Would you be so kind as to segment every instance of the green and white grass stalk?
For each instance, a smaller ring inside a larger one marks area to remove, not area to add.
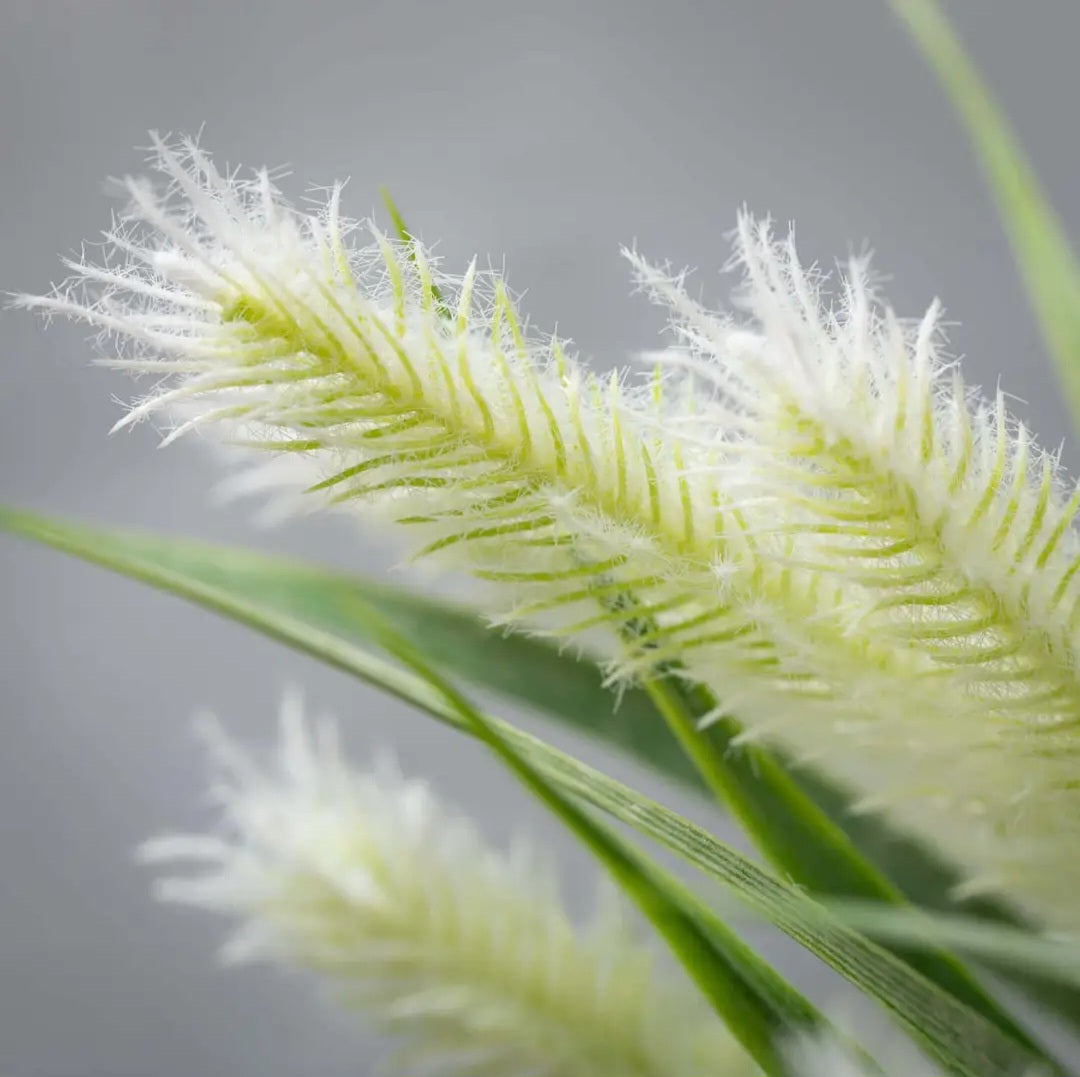
[[[444,809],[423,781],[407,780],[387,760],[370,773],[352,771],[341,756],[332,727],[306,724],[297,699],[287,699],[282,712],[282,735],[276,768],[262,769],[212,725],[207,727],[216,770],[214,788],[222,823],[215,833],[165,836],[144,845],[143,859],[182,873],[161,879],[157,890],[163,899],[223,913],[241,921],[223,953],[228,961],[270,960],[316,973],[348,1005],[367,1015],[398,1042],[390,1061],[394,1072],[552,1077],[604,1074],[610,1077],[737,1077],[758,1072],[690,984],[658,966],[652,951],[641,943],[609,891],[589,932],[575,928],[562,908],[554,879],[523,844],[506,857],[488,848],[468,822]]]
[[[559,343],[530,333],[501,279],[470,266],[460,278],[443,273],[419,243],[401,245],[341,217],[337,187],[320,213],[303,213],[286,204],[264,171],[247,180],[221,175],[197,145],[157,143],[155,163],[166,185],[130,180],[131,207],[109,234],[103,262],[75,261],[73,285],[25,303],[89,321],[121,344],[104,361],[156,379],[119,426],[156,414],[174,421],[166,441],[195,428],[291,463],[282,483],[304,476],[312,503],[362,506],[415,533],[415,552],[465,569],[490,584],[489,615],[588,642],[606,634],[613,682],[671,669],[711,689],[721,714],[736,714],[750,737],[767,737],[850,784],[853,798],[933,842],[967,872],[967,891],[996,890],[1045,925],[1075,930],[1080,866],[1067,853],[1080,837],[1080,797],[1073,775],[1080,701],[1075,662],[1080,645],[1080,547],[1072,523],[1077,504],[1056,463],[996,401],[978,399],[942,355],[937,305],[916,325],[903,323],[876,297],[863,262],[850,264],[834,298],[765,224],[740,218],[735,259],[744,276],[739,318],[711,312],[689,298],[681,280],[627,252],[640,285],[670,307],[678,339],[638,384],[622,373],[596,379]]]

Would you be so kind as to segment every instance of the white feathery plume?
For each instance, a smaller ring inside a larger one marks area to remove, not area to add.
[[[332,727],[309,728],[295,697],[283,705],[281,741],[276,769],[264,772],[215,727],[210,730],[222,824],[215,834],[162,837],[143,846],[144,859],[173,868],[193,863],[196,872],[163,879],[157,886],[162,899],[224,913],[241,921],[224,954],[232,961],[270,960],[315,972],[327,981],[344,1003],[360,1010],[397,1039],[394,1072],[469,1075],[652,1077],[747,1077],[757,1071],[688,981],[668,978],[609,901],[590,933],[576,930],[561,907],[554,880],[521,845],[508,858],[486,847],[470,823],[443,810],[424,781],[407,780],[388,762],[370,773],[356,773],[342,760]]]
[[[688,298],[682,282],[631,254],[641,285],[673,310],[680,343],[642,386],[592,377],[557,341],[539,341],[525,327],[501,279],[469,268],[461,279],[443,274],[420,244],[392,244],[372,227],[367,247],[353,241],[360,226],[341,218],[337,187],[320,214],[288,207],[263,171],[249,181],[220,175],[198,146],[157,143],[155,162],[167,186],[130,179],[131,207],[107,238],[119,264],[73,263],[74,286],[24,303],[87,320],[122,345],[108,362],[161,379],[120,425],[154,414],[184,415],[168,439],[195,427],[290,461],[286,493],[309,473],[311,504],[368,504],[418,534],[419,555],[454,559],[494,588],[489,613],[574,636],[602,628],[616,641],[615,678],[677,667],[708,686],[751,736],[773,738],[847,782],[864,807],[882,810],[939,847],[967,871],[970,889],[996,889],[1050,926],[1076,930],[1080,861],[1068,854],[1080,838],[1080,789],[1073,774],[1080,712],[1080,545],[1071,526],[1079,496],[1065,494],[1057,463],[996,403],[980,403],[941,357],[936,307],[912,329],[876,299],[861,261],[842,280],[840,305],[830,308],[820,279],[800,267],[791,244],[774,243],[766,225],[741,218],[737,248],[748,318],[714,314]]]
[[[674,622],[700,627],[701,595],[711,610],[723,568],[714,480],[683,467],[679,445],[662,435],[670,402],[656,379],[631,388],[619,376],[601,383],[555,339],[538,340],[523,323],[502,280],[471,265],[462,277],[447,276],[420,244],[402,245],[340,215],[338,186],[321,213],[301,213],[285,203],[264,171],[247,181],[221,175],[193,141],[174,148],[156,139],[156,166],[167,181],[160,190],[141,178],[126,181],[132,202],[108,235],[104,264],[70,261],[75,280],[49,297],[23,297],[22,303],[85,320],[122,345],[101,362],[155,379],[153,387],[117,426],[124,427],[155,414],[176,420],[165,442],[193,429],[215,429],[228,442],[306,461],[277,474],[289,494],[307,477],[312,504],[365,503],[419,534],[417,556],[451,558],[500,590],[496,614],[531,622],[547,616],[568,632],[597,617],[596,599],[613,604],[628,593]],[[598,618],[622,622],[627,612],[617,608]],[[366,231],[367,245],[352,242]]]
[[[764,559],[821,582],[814,631],[841,631],[877,670],[898,662],[893,692],[902,712],[890,721],[890,705],[864,689],[864,716],[856,721],[814,722],[796,710],[778,711],[760,725],[802,756],[819,761],[864,792],[863,807],[883,808],[973,870],[966,891],[995,890],[1015,897],[1062,927],[1080,926],[1072,894],[1080,883],[1080,864],[1060,854],[1080,840],[1080,815],[1075,772],[1080,716],[1080,542],[1073,527],[1080,491],[1068,490],[1057,458],[1037,447],[1030,432],[1007,414],[1001,392],[991,404],[979,398],[941,354],[940,309],[936,302],[917,325],[905,325],[874,295],[865,259],[854,259],[841,280],[841,303],[829,306],[820,276],[801,267],[792,242],[774,241],[768,223],[740,217],[736,252],[746,280],[740,298],[751,326],[698,306],[672,278],[630,253],[641,284],[672,310],[681,348],[677,359],[713,399],[698,408],[733,444],[727,493],[753,492],[742,516]],[[775,639],[790,632],[790,609],[760,605],[757,617]],[[861,680],[855,660],[842,678],[854,694]],[[913,693],[920,681],[938,696],[929,707]],[[813,660],[824,670],[828,646]]]

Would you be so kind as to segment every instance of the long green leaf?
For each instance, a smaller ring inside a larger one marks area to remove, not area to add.
[[[478,711],[458,689],[438,673],[415,646],[371,610],[366,622],[374,628],[379,645],[436,691],[467,731],[483,741],[520,781],[566,825],[600,861],[658,931],[740,1043],[767,1074],[783,1077],[788,1071],[781,1046],[790,1036],[823,1032],[828,1025],[816,1010],[677,880],[651,862],[611,828],[596,821],[581,804],[546,775],[499,725]]]
[[[370,633],[360,613],[369,606],[463,679],[518,701],[599,740],[615,746],[669,778],[705,793],[706,789],[694,766],[660,720],[647,693],[631,685],[614,698],[594,664],[536,638],[488,629],[473,611],[365,579],[293,560],[186,540],[181,541],[126,531],[99,532],[109,552],[96,560],[111,567],[116,560],[164,565],[192,580],[257,598],[269,608],[295,616],[347,640],[371,641]],[[874,817],[846,815],[847,795],[804,769],[795,779],[879,870],[891,878],[903,877],[905,894],[918,905],[949,907],[948,890],[959,880],[918,846],[885,828]],[[76,541],[70,525],[0,507],[0,529],[24,534],[94,561],[93,529],[82,528]],[[771,805],[780,805],[768,825],[781,827],[787,813],[772,787],[774,768],[763,769],[762,752],[743,750],[730,753],[742,771],[741,796],[752,799],[747,810],[763,817]],[[812,889],[840,893],[851,889],[815,881]],[[792,841],[792,857],[806,848]]]
[[[892,6],[943,85],[966,128],[993,193],[1034,313],[1053,359],[1078,429],[1080,425],[1080,266],[1061,225],[1017,139],[935,0],[891,0]]]
[[[758,914],[781,929],[892,1012],[903,1027],[950,1070],[976,1077],[995,1077],[1019,1072],[1028,1052],[985,1019],[918,974],[893,955],[828,916],[797,889],[775,878],[703,830],[643,796],[510,726],[497,725],[499,732],[562,789],[659,841],[726,886]],[[312,599],[301,597],[307,584],[334,578],[306,569],[290,578],[287,563],[269,560],[270,569],[260,577],[258,555],[203,546],[172,539],[115,533],[0,507],[0,528],[25,536],[207,607],[361,678],[461,729],[462,721],[427,683],[381,660],[353,642],[358,637],[372,644],[378,639],[371,627],[351,623],[348,635],[338,633],[324,617],[310,616]],[[363,591],[352,608],[354,620],[367,606]]]
[[[1080,988],[1080,943],[1075,939],[1039,935],[961,915],[911,907],[896,907],[841,900],[827,903],[829,910],[847,925],[875,939],[897,941],[913,947],[945,946],[971,955],[993,968],[1010,969],[1023,968]]]
[[[647,692],[630,685],[615,698],[595,665],[539,639],[488,629],[473,611],[369,580],[305,563],[244,550],[122,531],[99,532],[111,566],[118,560],[161,566],[208,585],[255,597],[269,608],[292,615],[350,641],[372,640],[362,612],[370,607],[462,679],[521,702],[599,740],[615,746],[679,783],[706,792],[695,767],[661,721]],[[917,904],[949,906],[947,892],[958,880],[946,867],[926,858],[921,848],[884,828],[873,817],[845,815],[846,794],[804,770],[795,779],[884,875],[905,878],[905,894]],[[786,803],[773,787],[779,768],[766,766],[762,751],[744,749],[731,751],[731,764],[742,774],[738,795],[747,799],[747,810],[780,831],[788,816]],[[71,525],[0,507],[0,526],[94,560],[93,529],[80,528],[77,540]],[[788,855],[806,858],[792,876],[802,876],[815,866],[803,843],[793,839]],[[799,880],[821,892],[860,893],[853,884],[829,886],[824,878]],[[709,736],[718,745],[733,733],[719,728]]]
[[[365,611],[373,608],[398,631],[422,645],[448,672],[541,710],[587,734],[614,745],[680,782],[703,788],[693,765],[662,724],[647,693],[637,688],[626,689],[616,708],[596,666],[536,639],[490,630],[471,611],[363,579],[253,552],[130,533],[81,531],[77,540],[70,526],[13,510],[0,510],[0,527],[20,532],[113,568],[148,564],[236,595],[256,597],[261,606],[298,618],[348,641],[373,641]],[[873,900],[892,896],[880,880],[892,870],[907,883],[905,894],[918,904],[948,908],[947,892],[956,878],[872,820],[844,815],[844,793],[804,772],[793,777],[767,751],[731,745],[739,729],[721,721],[705,734],[714,759],[723,765],[731,802],[761,844],[779,851],[772,859],[785,874],[813,891]],[[938,956],[907,950],[907,958],[939,984],[970,1003],[980,1001]],[[1056,984],[1039,986],[1040,999],[1064,1014],[1080,1014],[1080,994]],[[714,703],[689,696],[690,712],[707,713]],[[873,867],[866,871],[851,845],[864,848]],[[989,1006],[982,1011],[1001,1020]]]

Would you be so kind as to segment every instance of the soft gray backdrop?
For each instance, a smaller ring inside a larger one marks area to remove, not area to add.
[[[56,259],[108,222],[103,178],[140,168],[146,129],[205,131],[204,144],[232,163],[294,165],[293,191],[349,175],[348,209],[366,214],[387,182],[417,228],[455,265],[474,254],[502,258],[536,325],[559,328],[604,367],[657,340],[658,317],[629,292],[617,245],[634,239],[653,256],[698,266],[713,296],[738,205],[797,221],[804,256],[828,260],[870,240],[902,314],[918,314],[935,294],[945,298],[969,378],[992,386],[999,376],[1049,443],[1065,438],[1068,427],[989,202],[944,100],[880,0],[548,0],[544,3],[383,0],[0,0],[0,289],[44,290],[61,272]],[[579,895],[587,891],[585,859],[474,747],[304,659],[191,608],[48,552],[0,539],[0,1073],[7,1077],[364,1074],[377,1044],[295,981],[262,971],[220,971],[211,959],[223,926],[211,918],[154,906],[130,853],[137,840],[162,827],[199,822],[203,772],[188,718],[209,704],[244,738],[266,742],[282,686],[301,683],[311,703],[345,719],[354,752],[390,741],[409,770],[428,774],[497,839],[525,826],[559,849]],[[248,506],[214,507],[207,498],[217,470],[195,442],[158,454],[150,428],[108,439],[125,381],[90,367],[80,331],[9,313],[0,318],[0,498],[25,505],[306,554],[360,570],[382,571],[390,558],[342,522],[310,521],[268,534],[253,531]],[[1075,129],[1080,9],[1073,0],[953,0],[946,4],[1018,126],[1073,235],[1080,235]]]

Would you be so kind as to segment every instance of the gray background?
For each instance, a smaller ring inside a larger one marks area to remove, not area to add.
[[[946,300],[969,379],[1019,394],[1018,409],[1055,445],[1068,428],[998,227],[956,123],[883,2],[774,0],[445,3],[295,0],[0,0],[0,288],[42,290],[61,273],[56,258],[107,223],[104,177],[140,168],[146,129],[196,131],[222,160],[295,166],[291,192],[349,175],[348,210],[364,215],[388,182],[418,228],[455,265],[474,254],[502,258],[536,325],[559,328],[604,367],[657,340],[660,318],[630,292],[617,245],[634,239],[654,256],[697,266],[712,295],[724,294],[713,272],[728,257],[724,237],[740,204],[797,222],[803,256],[828,260],[869,239],[901,313],[918,314],[935,294]],[[203,767],[187,718],[209,704],[245,739],[267,742],[282,686],[301,683],[311,704],[342,717],[355,755],[389,741],[410,771],[429,775],[497,839],[525,827],[558,849],[578,895],[588,890],[586,860],[476,748],[308,661],[190,607],[43,550],[0,539],[0,1073],[8,1077],[124,1077],[149,1074],[345,1075],[366,1072],[375,1043],[295,980],[262,971],[221,971],[210,958],[224,927],[213,918],[154,906],[130,849],[155,829],[199,822]],[[250,506],[214,507],[207,494],[219,471],[195,442],[158,454],[151,429],[107,439],[126,382],[90,366],[81,331],[9,313],[0,320],[0,495],[6,502],[305,554],[363,571],[383,571],[392,558],[342,521],[310,520],[265,534],[253,529]],[[955,0],[946,4],[1012,116],[1074,236],[1080,234],[1075,131],[1080,10],[1073,0]],[[805,960],[795,966],[802,983],[818,974]]]

